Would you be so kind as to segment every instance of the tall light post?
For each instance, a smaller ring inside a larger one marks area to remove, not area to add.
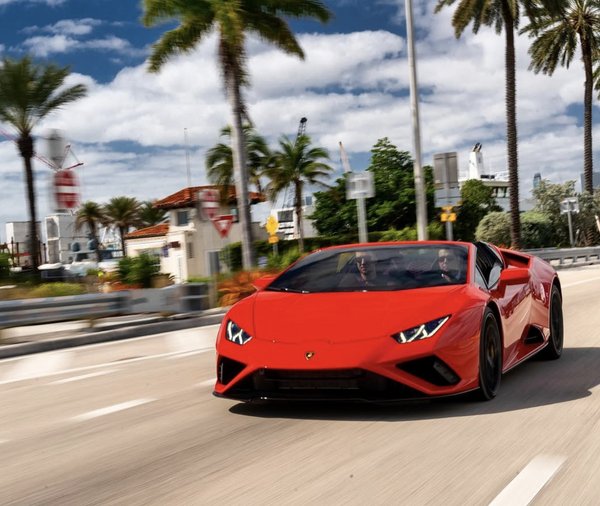
[[[415,55],[412,12],[412,0],[406,0],[406,14],[408,54],[410,73],[410,90],[413,134],[414,156],[414,174],[416,198],[417,210],[417,226],[418,238],[420,241],[428,239],[427,230],[427,214],[423,172],[421,162],[422,161],[421,148],[419,114],[419,98],[417,80],[417,73]]]

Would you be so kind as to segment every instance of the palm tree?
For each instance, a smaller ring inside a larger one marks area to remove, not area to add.
[[[36,196],[32,164],[31,160],[35,153],[32,131],[39,121],[63,106],[85,96],[88,90],[81,84],[67,87],[63,86],[70,71],[70,67],[61,68],[53,64],[43,65],[35,65],[29,55],[23,58],[15,61],[5,57],[0,68],[0,120],[11,125],[18,133],[17,145],[24,162],[30,220],[29,233],[32,265],[36,271],[38,266],[38,240],[36,228]]]
[[[122,196],[112,198],[104,207],[104,214],[106,215],[108,223],[118,229],[120,234],[123,256],[126,256],[125,241],[124,236],[129,232],[130,228],[139,226],[140,222],[140,204],[136,199],[131,197]]]
[[[155,200],[149,200],[141,203],[139,214],[140,223],[139,226],[142,227],[150,227],[158,225],[164,223],[167,219],[167,211],[163,209],[158,209],[154,207]]]
[[[505,72],[507,131],[507,147],[510,188],[511,236],[512,247],[521,248],[522,244],[519,210],[519,194],[516,105],[516,87],[515,36],[515,29],[518,28],[521,11],[525,12],[531,20],[539,4],[536,0],[459,0],[458,5],[454,13],[452,20],[456,38],[460,37],[469,24],[473,21],[473,32],[477,33],[482,25],[494,26],[498,36],[504,28],[505,36]],[[541,0],[541,5],[554,14],[560,13],[562,0]],[[457,0],[440,0],[435,10],[436,14],[445,6],[451,6]]]
[[[97,227],[105,225],[107,223],[107,219],[104,213],[102,206],[94,202],[90,201],[82,204],[77,213],[75,223],[75,230],[80,230],[84,227],[88,228],[90,235],[96,246],[96,253],[98,262],[102,262],[102,257],[100,248],[100,244],[98,240],[98,234]]]
[[[255,185],[258,193],[262,195],[263,191],[260,179],[260,174],[264,170],[271,155],[269,148],[264,138],[255,131],[250,125],[246,124],[243,128],[246,147],[246,155],[248,171],[249,183]],[[230,142],[226,143],[220,142],[208,151],[206,159],[206,165],[208,177],[213,184],[219,185],[226,189],[235,183],[233,161],[233,154]],[[231,126],[226,126],[221,131],[220,136],[231,139],[232,135],[232,131]],[[228,191],[225,195],[229,196]]]
[[[596,0],[569,0],[565,5],[565,12],[560,16],[553,16],[547,10],[540,8],[535,11],[533,22],[520,31],[536,38],[529,50],[532,59],[530,67],[535,73],[541,72],[551,76],[559,64],[568,68],[574,57],[579,42],[585,74],[584,101],[584,190],[593,195],[593,160],[592,137],[592,98],[594,83],[593,61],[598,61],[600,54],[600,41],[598,34],[600,27],[600,2]],[[593,244],[595,232],[591,227],[587,232],[588,241]]]
[[[188,53],[216,30],[218,37],[218,59],[232,113],[232,142],[234,175],[241,231],[243,264],[244,269],[251,269],[255,264],[255,256],[252,239],[244,133],[242,127],[243,117],[249,122],[246,106],[240,89],[249,83],[246,62],[245,41],[248,33],[254,34],[261,39],[274,45],[286,53],[304,58],[304,53],[289,26],[282,16],[294,18],[313,18],[325,23],[332,19],[332,13],[326,5],[318,0],[143,0],[144,12],[142,22],[149,27],[174,20],[179,21],[179,27],[166,32],[160,40],[153,45],[153,51],[150,57],[150,72],[157,72],[171,58],[183,53]]]
[[[302,220],[302,196],[304,187],[317,185],[327,188],[329,187],[319,178],[330,178],[330,173],[335,169],[319,160],[329,160],[329,154],[324,148],[316,147],[311,147],[311,139],[306,135],[302,135],[294,142],[284,135],[279,142],[280,149],[274,153],[268,168],[264,171],[264,175],[268,177],[270,181],[267,187],[267,192],[273,202],[289,187],[293,188],[295,196],[295,205],[299,235],[299,252],[304,253],[304,240]]]

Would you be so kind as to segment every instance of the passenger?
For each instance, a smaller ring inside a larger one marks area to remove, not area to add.
[[[377,258],[373,253],[366,251],[361,252],[357,252],[354,260],[357,268],[357,272],[352,272],[345,275],[340,282],[339,287],[344,288],[356,288],[372,286],[387,286],[390,279],[378,272],[377,265]]]
[[[438,264],[442,278],[449,282],[455,282],[461,279],[462,272],[460,260],[457,254],[451,249],[441,249],[438,253]]]

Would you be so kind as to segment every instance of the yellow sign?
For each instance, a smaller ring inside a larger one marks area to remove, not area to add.
[[[278,228],[279,224],[277,220],[274,216],[271,215],[268,219],[266,224],[266,228],[270,235],[273,236],[277,233]]]
[[[273,236],[269,237],[269,242],[270,244],[274,244],[279,242],[279,238],[276,236]]]
[[[441,216],[441,221],[444,222],[455,222],[456,220],[456,213],[447,213],[449,214],[443,213]]]
[[[443,212],[444,211],[451,212],[453,208],[453,206],[449,206],[447,207],[442,207]]]

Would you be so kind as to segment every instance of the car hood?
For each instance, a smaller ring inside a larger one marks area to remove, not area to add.
[[[457,296],[466,289],[466,285],[407,290],[391,292],[363,292],[308,294],[300,294],[263,291],[256,294],[253,306],[253,330],[257,339],[283,343],[294,343],[312,341],[324,341],[332,343],[350,342],[376,338],[402,331],[452,313],[453,308],[457,307],[462,298]]]

